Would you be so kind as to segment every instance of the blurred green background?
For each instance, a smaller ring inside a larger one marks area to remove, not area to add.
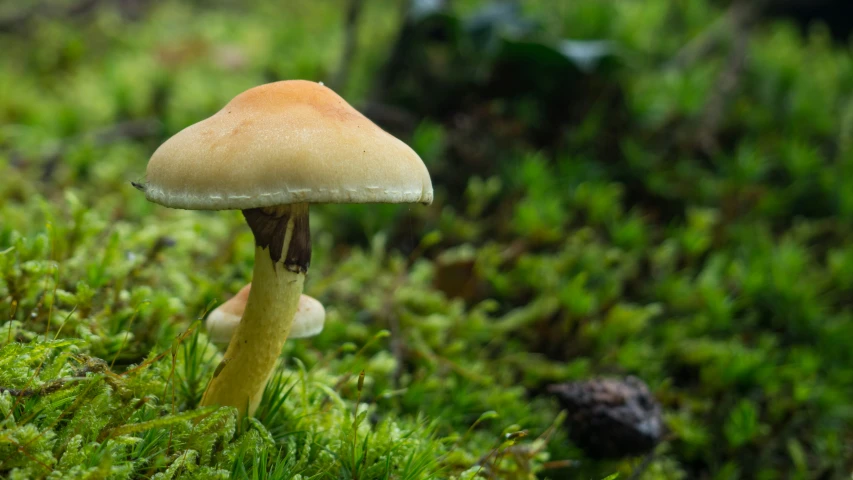
[[[529,0],[518,2],[415,0],[160,1],[32,0],[0,3],[0,476],[12,478],[443,478],[846,479],[853,471],[853,46],[850,40],[853,13],[845,1]],[[253,240],[239,212],[187,212],[151,205],[129,182],[143,180],[147,159],[163,140],[215,112],[241,91],[262,83],[295,78],[323,81],[374,121],[415,148],[431,171],[437,199],[431,206],[328,205],[312,209],[313,260],[305,291],[327,306],[327,329],[317,338],[289,341],[258,418],[238,425],[231,411],[196,408],[221,353],[207,341],[199,319],[251,279]],[[661,405],[666,432],[647,456],[590,458],[548,384],[629,375],[643,379]]]

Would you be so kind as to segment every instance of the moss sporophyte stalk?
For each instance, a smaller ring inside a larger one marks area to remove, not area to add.
[[[237,96],[214,116],[184,129],[161,146],[150,159],[144,185],[139,186],[149,200],[174,208],[195,209],[240,209],[255,238],[255,259],[252,284],[242,317],[201,400],[201,405],[225,405],[237,408],[241,416],[254,414],[293,324],[311,258],[309,203],[431,203],[433,195],[429,173],[420,158],[408,146],[383,131],[324,85],[306,81],[284,81],[256,87]]]

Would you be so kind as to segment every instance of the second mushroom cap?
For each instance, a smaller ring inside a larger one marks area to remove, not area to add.
[[[222,346],[227,346],[231,339],[243,316],[251,289],[251,282],[245,286],[234,296],[215,309],[209,314],[205,324],[208,336],[213,343]],[[325,321],[325,310],[322,304],[312,297],[302,294],[300,298],[292,326],[288,338],[305,338],[314,336],[320,333],[323,329]]]

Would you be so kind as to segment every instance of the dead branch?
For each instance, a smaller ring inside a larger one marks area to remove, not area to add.
[[[358,39],[358,33],[359,19],[363,10],[364,0],[349,0],[345,17],[344,32],[344,46],[336,72],[330,81],[330,85],[332,89],[339,91],[344,88],[349,76],[353,59],[355,55]]]
[[[667,62],[664,69],[682,69],[690,66],[704,58],[719,47],[724,41],[729,33],[751,26],[761,15],[771,0],[755,0],[753,1],[735,1],[723,16],[714,22],[698,36],[686,44]]]
[[[51,394],[68,387],[77,382],[89,379],[86,375],[89,373],[99,373],[104,371],[106,365],[96,359],[87,359],[86,366],[73,372],[72,376],[55,379],[47,382],[37,387],[29,387],[18,389],[7,387],[0,387],[0,393],[8,393],[14,397],[20,397],[45,396]]]
[[[749,42],[749,32],[745,29],[736,33],[733,46],[727,58],[724,68],[718,77],[714,87],[711,91],[700,119],[697,135],[698,144],[707,152],[715,152],[719,149],[716,137],[732,99],[736,93],[740,85],[746,62],[746,58]]]
[[[724,65],[709,95],[703,111],[699,119],[696,135],[696,139],[700,147],[705,151],[712,154],[718,151],[717,135],[732,99],[738,91],[746,65],[746,61],[752,29],[769,0],[741,0],[733,4],[726,17],[728,26],[732,39],[732,44]],[[696,61],[692,59],[682,59],[680,63]]]

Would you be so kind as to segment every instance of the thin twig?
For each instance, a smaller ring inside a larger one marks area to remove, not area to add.
[[[98,373],[104,371],[105,364],[90,360],[84,368],[74,371],[70,377],[63,377],[47,382],[40,386],[36,387],[27,387],[20,389],[0,386],[0,393],[8,393],[12,396],[17,397],[45,396],[65,388],[74,382],[82,381],[88,379],[86,373]]]
[[[696,137],[699,144],[706,152],[714,153],[719,150],[716,137],[732,99],[739,88],[745,68],[748,48],[752,28],[767,2],[766,0],[745,1],[741,0],[732,6],[728,15],[733,43],[723,69],[720,73],[709,95],[699,122]]]
[[[358,41],[359,21],[365,0],[349,0],[346,11],[344,29],[344,44],[342,54],[336,72],[330,81],[330,86],[335,90],[339,91],[344,88],[348,79],[356,49]]]
[[[399,319],[394,307],[394,295],[399,287],[405,280],[405,271],[398,273],[395,283],[398,287],[386,292],[382,307],[379,314],[380,318],[384,319],[389,328],[391,336],[390,344],[393,355],[396,361],[396,365],[392,374],[392,383],[395,389],[399,389],[401,379],[405,369],[407,352],[404,338],[403,340]]]
[[[628,480],[639,480],[642,475],[652,463],[656,457],[655,451],[652,451],[644,457],[642,461],[634,470]]]
[[[405,53],[412,34],[412,29],[409,20],[409,16],[412,2],[409,0],[402,0],[399,15],[399,22],[400,26],[393,45],[390,51],[387,59],[375,79],[370,97],[371,101],[381,103],[388,89],[401,67],[405,62]]]
[[[701,33],[679,50],[666,64],[665,69],[681,69],[686,68],[698,62],[717,49],[732,27],[736,29],[754,22],[760,16],[769,0],[755,0],[750,2],[737,1],[732,4],[723,16],[715,21]]]
[[[46,383],[40,387],[17,389],[9,387],[0,387],[0,393],[8,393],[14,397],[20,397],[43,396],[48,395],[69,386],[70,383],[84,380],[88,377],[62,377]]]
[[[723,70],[719,75],[705,105],[698,128],[697,139],[702,148],[709,152],[716,152],[719,148],[717,143],[716,136],[732,98],[736,93],[740,84],[745,67],[749,35],[747,31],[738,31],[735,35],[734,43]]]

